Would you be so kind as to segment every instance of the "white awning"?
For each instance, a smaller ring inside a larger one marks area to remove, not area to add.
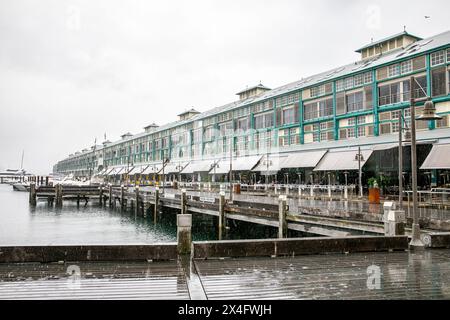
[[[253,169],[258,163],[262,156],[247,156],[245,157],[234,158],[232,161],[232,171],[249,171]],[[218,163],[216,168],[214,168],[208,173],[213,174],[228,174],[230,170],[230,163],[229,159],[221,159]]]
[[[117,175],[121,173],[124,168],[122,167],[114,167],[116,168],[112,168],[107,174],[109,176]]]
[[[421,169],[450,169],[450,144],[434,144],[429,154],[420,168]]]
[[[251,171],[258,171],[262,173],[260,174],[273,174],[277,172],[283,168],[283,164],[286,160],[288,156],[287,155],[271,154],[267,159],[267,156],[263,156],[259,162],[259,164]]]
[[[167,174],[179,173],[182,170],[188,165],[188,162],[169,162],[164,168],[164,173]]]
[[[358,170],[358,161],[354,159],[358,153],[358,149],[349,149],[341,150],[329,150],[324,156],[315,168],[314,171],[331,171],[354,170]],[[365,149],[360,151],[364,160],[360,162],[362,167],[369,158],[374,151],[371,149]]]
[[[191,174],[197,172],[208,172],[211,170],[212,166],[216,161],[214,160],[201,160],[197,161],[194,161],[189,163],[181,172],[183,174]]]
[[[289,154],[285,161],[281,165],[282,168],[314,168],[319,162],[323,157],[328,150],[319,150],[317,151],[308,151]]]
[[[150,174],[157,174],[161,171],[162,167],[162,163],[154,163],[156,164],[151,164],[146,167],[141,174],[147,175]]]
[[[145,166],[135,166],[128,174],[130,175],[139,174],[147,167]]]

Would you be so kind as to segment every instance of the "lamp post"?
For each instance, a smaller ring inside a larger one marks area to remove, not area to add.
[[[358,147],[358,152],[355,157],[355,161],[358,161],[359,183],[359,197],[362,198],[363,196],[362,176],[362,169],[361,162],[364,161],[364,158],[361,152],[361,147]]]
[[[266,156],[266,160],[262,164],[266,166],[266,171],[265,182],[267,186],[268,184],[268,178],[269,166],[272,165],[272,161],[270,160],[269,159],[269,155],[267,152]]]
[[[233,186],[232,179],[233,175],[232,166],[234,141],[233,137],[230,137],[230,163],[229,176],[230,194],[230,202],[234,201],[233,200]]]
[[[399,209],[402,210],[403,208],[403,143],[402,145],[403,141],[404,138],[406,142],[411,140],[411,133],[404,118],[403,117],[402,112],[400,111],[398,124],[399,128],[399,141],[398,160],[398,164],[399,170],[398,174],[399,184]],[[403,131],[405,131],[405,137],[403,137]],[[403,123],[405,123],[405,128],[403,128]]]
[[[165,195],[165,167],[169,160],[168,158],[163,158],[162,167],[162,177],[163,175],[162,184],[162,194]]]
[[[300,172],[298,173],[297,173],[299,177],[299,183],[297,184],[301,185],[301,181],[302,173]]]
[[[413,203],[412,212],[413,216],[412,235],[409,247],[412,250],[420,250],[424,248],[424,244],[420,238],[420,230],[417,207],[417,157],[416,146],[415,107],[417,102],[425,101],[423,113],[416,120],[423,121],[438,120],[443,118],[435,114],[436,110],[432,101],[425,91],[416,80],[415,77],[410,77],[410,89],[411,93],[410,96],[411,130],[411,163],[412,185],[412,193]],[[425,98],[414,98],[414,92],[413,88],[416,83],[425,95]]]

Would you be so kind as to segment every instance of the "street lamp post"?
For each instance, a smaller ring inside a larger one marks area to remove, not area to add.
[[[230,194],[230,202],[234,201],[233,200],[233,186],[232,179],[233,175],[232,164],[233,152],[234,142],[232,137],[230,137],[230,163],[229,176]]]
[[[358,161],[359,183],[359,197],[362,198],[363,196],[362,176],[362,169],[361,162],[364,161],[364,158],[361,152],[361,147],[358,147],[358,153],[355,157],[355,160]]]
[[[425,101],[423,113],[416,120],[425,121],[436,120],[443,119],[435,114],[436,110],[432,101],[425,91],[416,80],[415,77],[410,77],[410,102],[411,124],[411,166],[413,202],[412,211],[413,216],[412,235],[409,247],[412,250],[420,250],[424,248],[424,245],[420,237],[420,230],[417,207],[417,160],[416,141],[415,110],[416,102]],[[426,98],[414,98],[414,92],[413,88],[415,84],[419,84],[419,88],[424,94]]]

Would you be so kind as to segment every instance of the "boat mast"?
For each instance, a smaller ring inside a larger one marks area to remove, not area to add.
[[[21,166],[21,170],[23,170],[23,166],[24,156],[24,150],[22,151]]]

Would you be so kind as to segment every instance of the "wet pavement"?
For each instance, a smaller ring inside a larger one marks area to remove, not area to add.
[[[310,255],[286,258],[253,258],[210,260],[197,260],[189,266],[180,261],[156,262],[103,263],[41,264],[0,264],[0,299],[188,299],[192,297],[204,297],[208,299],[450,299],[450,249],[443,250],[430,250],[420,253],[399,252],[354,254]],[[194,289],[203,290],[203,294],[190,292]],[[187,269],[189,276],[184,275]],[[192,271],[197,273],[194,277]]]

